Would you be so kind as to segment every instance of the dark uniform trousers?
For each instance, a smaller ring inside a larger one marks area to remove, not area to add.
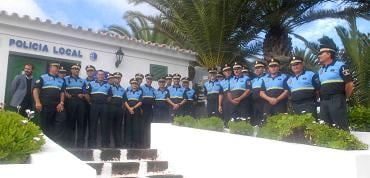
[[[142,141],[143,136],[142,136],[144,129],[143,131],[142,124],[143,121],[142,116],[142,109],[139,107],[134,110],[134,114],[129,113],[128,109],[127,111],[126,109],[124,120],[124,132],[125,130],[124,139],[124,144],[126,148],[138,148],[142,147],[143,139]],[[132,105],[133,106],[136,104]]]
[[[192,100],[186,100],[188,101],[184,104],[183,108],[183,112],[182,115],[185,116],[190,116],[194,117],[193,112],[193,105],[194,101]]]
[[[265,101],[264,108],[264,114],[265,112],[268,116],[273,115],[275,115],[281,113],[287,113],[287,101],[286,99],[281,101],[275,105],[271,105],[270,103],[266,102]]]
[[[316,101],[312,100],[305,100],[297,102],[293,101],[291,102],[292,104],[292,108],[294,113],[296,114],[311,113],[314,118],[317,119],[317,114]]]
[[[101,146],[104,147],[109,147],[110,143],[110,136],[109,132],[111,131],[111,123],[107,117],[108,115],[107,110],[108,112],[108,105],[105,103],[92,103],[91,106],[90,110],[89,131],[89,147],[93,147],[91,148],[97,147],[97,130],[99,122],[100,120],[101,128]]]
[[[154,122],[161,123],[169,123],[171,122],[169,106],[168,105],[166,102],[167,101],[156,101],[156,102],[154,106]]]
[[[64,145],[64,141],[66,124],[66,114],[64,111],[60,112],[57,112],[56,107],[56,105],[44,105],[41,111],[40,125],[44,133],[57,143]]]
[[[151,138],[151,123],[153,119],[153,106],[152,102],[148,102],[144,100],[146,100],[144,97],[142,106],[143,113],[143,117],[142,124],[143,132],[142,137],[144,138],[140,139],[143,141],[143,147],[146,148],[150,148]]]
[[[231,117],[235,119],[240,118],[245,118],[245,119],[250,116],[247,114],[249,113],[248,102],[248,97],[245,97],[244,99],[239,102],[239,104],[235,105],[231,104]],[[241,96],[244,92],[245,91],[239,90],[234,90],[236,91],[231,91],[233,98]]]
[[[83,99],[76,97],[78,96],[74,96],[71,98],[66,99],[67,124],[66,135],[66,141],[68,141],[68,146],[74,146],[74,144],[77,137],[77,147],[83,147],[85,143],[85,139],[86,127],[87,123],[85,115],[85,102]],[[77,124],[77,130],[76,127],[76,122]]]
[[[231,113],[232,105],[230,101],[229,101],[227,97],[227,93],[226,92],[223,94],[222,107],[222,117],[224,122],[224,126],[227,127],[228,123],[230,120],[232,116]]]
[[[112,124],[111,129],[112,127],[112,133],[114,144],[116,148],[119,148],[123,146],[123,139],[122,134],[123,136],[123,129],[122,131],[123,125],[122,126],[123,122],[124,112],[123,106],[122,104],[118,105],[116,104],[109,104],[108,111],[109,119],[108,119],[111,123]],[[110,135],[110,131],[108,131],[109,136]]]
[[[178,116],[182,116],[183,111],[183,107],[185,106],[180,106],[177,110],[173,110],[173,109],[170,110],[171,118],[171,122],[173,121],[174,117]],[[182,103],[180,102],[184,99],[180,98],[171,98],[171,101],[176,104]]]
[[[214,116],[219,117],[220,115],[218,109],[219,102],[218,99],[218,95],[220,94],[216,93],[214,94],[209,94],[207,97],[207,111],[208,117]]]
[[[335,95],[323,96],[319,97],[321,98],[320,105],[320,119],[331,125],[334,124],[341,129],[345,130],[349,130],[348,115],[347,113],[346,98],[344,94],[337,94]]]
[[[255,126],[256,125],[261,125],[263,123],[264,119],[264,110],[265,100],[264,100],[261,98],[251,100],[253,101],[253,105],[252,109],[253,109],[252,113],[251,124]]]

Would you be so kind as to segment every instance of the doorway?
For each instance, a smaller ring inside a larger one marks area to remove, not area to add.
[[[48,58],[40,57],[31,57],[26,55],[18,54],[10,54],[8,58],[7,78],[6,83],[5,103],[7,104],[10,103],[11,97],[11,84],[16,75],[18,75],[23,73],[23,69],[25,64],[32,64],[34,67],[33,72],[33,76],[36,80],[37,79],[43,74],[47,73],[49,63],[57,62],[61,64],[64,68],[64,69],[70,69],[70,67],[74,64],[80,64],[80,62],[78,61],[71,61],[63,59]],[[67,75],[71,74],[70,73],[69,70],[67,70]]]

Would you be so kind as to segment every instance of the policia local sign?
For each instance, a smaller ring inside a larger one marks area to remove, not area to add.
[[[56,55],[68,56],[72,57],[81,58],[83,57],[80,50],[62,47],[63,46],[54,46],[50,47],[46,44],[39,43],[30,41],[18,40],[14,39],[10,39],[9,42],[9,47],[16,46],[14,47],[25,49],[30,49],[30,50],[48,53],[51,51]]]

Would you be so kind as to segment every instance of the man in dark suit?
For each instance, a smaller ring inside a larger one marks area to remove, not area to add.
[[[32,110],[33,108],[32,102],[33,104],[32,97],[32,89],[34,85],[35,82],[33,77],[32,74],[34,67],[32,64],[25,64],[24,67],[23,74],[17,75],[12,82],[11,86],[12,96],[10,103],[10,106],[14,109],[18,111],[19,113],[25,117],[27,117],[27,113],[24,111],[28,109]]]

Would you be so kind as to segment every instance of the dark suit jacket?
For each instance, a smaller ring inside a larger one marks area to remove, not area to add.
[[[20,105],[22,102],[26,94],[27,86],[27,79],[25,74],[19,74],[21,75],[17,75],[12,82],[11,88],[12,96],[10,103],[10,106],[16,107]],[[31,89],[31,95],[32,93],[32,88],[34,87],[35,81],[33,77],[32,79],[30,91]]]

